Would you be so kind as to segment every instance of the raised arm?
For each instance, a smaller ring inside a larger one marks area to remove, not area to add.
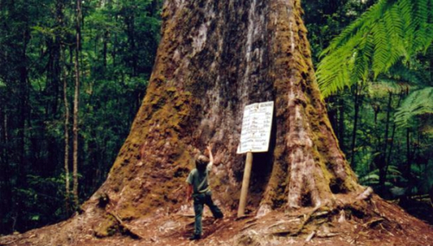
[[[209,153],[209,157],[210,161],[209,164],[212,165],[214,164],[214,160],[212,151],[212,147],[213,146],[209,145],[208,144],[207,149]]]

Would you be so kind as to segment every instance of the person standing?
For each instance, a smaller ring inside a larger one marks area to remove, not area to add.
[[[211,146],[206,146],[209,153],[209,160],[205,155],[200,155],[197,157],[195,159],[196,168],[191,171],[188,176],[186,181],[188,185],[187,186],[187,203],[193,198],[194,206],[195,217],[194,230],[194,234],[188,239],[193,240],[197,240],[201,238],[202,230],[202,216],[205,203],[210,209],[215,219],[223,218],[223,214],[219,208],[213,202],[212,197],[212,193],[208,181],[208,176],[212,169],[214,160]]]

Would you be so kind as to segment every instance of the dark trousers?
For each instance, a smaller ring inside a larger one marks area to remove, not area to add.
[[[199,235],[203,234],[202,233],[202,217],[204,206],[205,203],[210,209],[215,219],[216,218],[223,218],[223,214],[219,208],[213,203],[211,195],[211,192],[205,192],[207,193],[195,194],[193,195],[194,201],[195,220],[194,229],[194,234]]]

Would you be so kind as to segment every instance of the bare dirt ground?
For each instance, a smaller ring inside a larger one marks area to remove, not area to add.
[[[214,220],[206,210],[203,222],[203,236],[201,240],[195,241],[187,240],[193,231],[194,216],[191,209],[182,209],[168,213],[161,210],[147,217],[124,224],[131,232],[122,227],[114,236],[100,238],[96,237],[93,228],[100,222],[97,218],[102,213],[95,213],[91,216],[83,214],[61,223],[29,231],[23,234],[11,235],[0,238],[0,245],[10,246],[19,245],[65,245],[126,246],[159,245],[163,246],[210,245],[257,245],[292,245],[296,246],[313,245],[333,246],[346,245],[373,245],[378,246],[405,245],[424,246],[433,245],[433,227],[420,220],[409,215],[399,207],[374,196],[369,203],[368,208],[371,212],[365,213],[356,209],[358,205],[348,206],[341,206],[337,209],[329,209],[325,207],[300,209],[295,212],[274,211],[261,218],[249,216],[239,219],[235,217],[235,211],[225,210],[225,218],[220,220]]]

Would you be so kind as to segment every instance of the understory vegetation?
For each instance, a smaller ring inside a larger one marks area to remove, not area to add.
[[[0,234],[7,234],[16,231],[23,231],[60,221],[69,217],[105,180],[115,158],[129,131],[131,123],[142,101],[150,74],[159,40],[161,1],[143,0],[122,1],[110,0],[70,1],[61,0],[15,1],[0,1],[0,198]],[[77,98],[77,113],[73,112]],[[75,132],[74,120],[78,124]]]

